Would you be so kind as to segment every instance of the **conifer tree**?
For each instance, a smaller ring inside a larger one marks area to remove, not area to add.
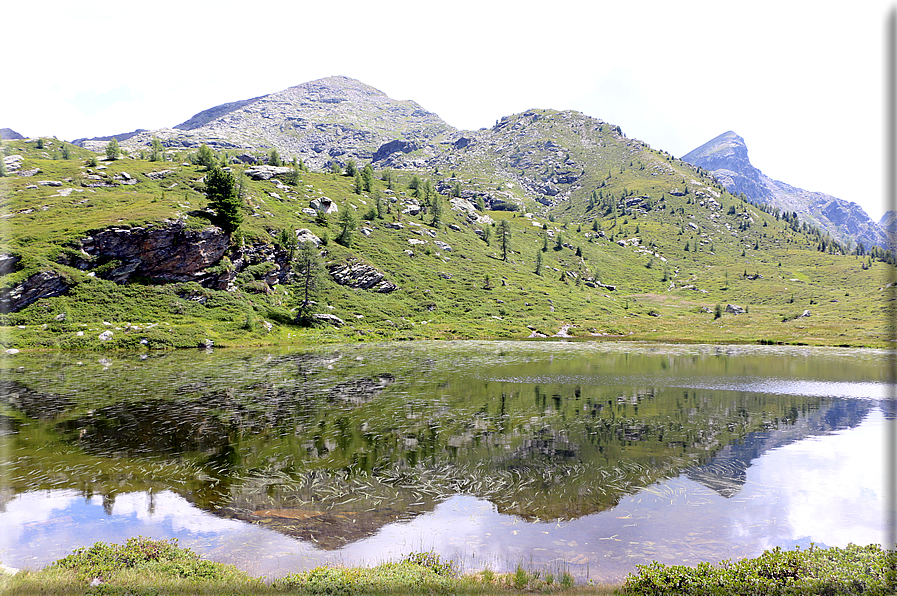
[[[340,229],[340,233],[337,239],[338,243],[346,247],[351,247],[354,231],[357,227],[357,222],[348,203],[339,211],[338,222]]]
[[[508,261],[508,253],[510,252],[511,230],[508,220],[503,219],[499,225],[499,240],[502,252],[502,261]]]
[[[362,170],[361,174],[363,182],[364,192],[373,192],[373,183],[374,173],[373,169],[370,164],[366,164]]]
[[[297,319],[301,322],[310,319],[308,315],[308,308],[317,293],[319,282],[323,268],[323,264],[319,256],[317,248],[313,242],[307,241],[300,244],[295,260],[292,263],[292,270],[298,278],[297,282],[303,295],[303,299]]]
[[[216,213],[216,222],[227,234],[231,235],[237,231],[243,220],[242,207],[242,201],[238,187],[238,183],[234,174],[215,165],[210,169],[205,178],[205,192],[210,206]]]

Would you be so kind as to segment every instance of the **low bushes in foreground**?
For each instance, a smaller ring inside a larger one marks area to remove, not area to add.
[[[745,559],[736,562],[724,561],[716,565],[702,563],[695,567],[675,565],[669,566],[654,562],[649,565],[638,566],[638,573],[630,575],[620,592],[627,595],[654,596],[726,596],[735,594],[752,596],[829,595],[850,595],[883,596],[897,593],[897,552],[883,550],[878,545],[860,546],[851,544],[844,548],[811,549],[787,551],[777,548],[765,552],[757,558]]]
[[[498,574],[488,570],[466,575],[458,574],[454,564],[433,553],[413,553],[402,560],[367,568],[322,567],[285,576],[269,585],[229,565],[204,560],[191,550],[178,547],[176,540],[160,541],[139,537],[129,539],[124,546],[99,542],[88,548],[83,548],[37,572],[22,572],[0,580],[0,590],[5,594],[115,594],[137,596],[192,594],[325,594],[344,595],[379,594],[475,594],[546,593],[643,595],[647,596],[810,595],[882,595],[895,593],[897,554],[874,545],[787,551],[776,548],[752,559],[714,564],[705,563],[692,567],[654,563],[638,567],[622,586],[575,586],[572,576],[560,569],[557,573],[528,571],[519,566],[513,573]]]

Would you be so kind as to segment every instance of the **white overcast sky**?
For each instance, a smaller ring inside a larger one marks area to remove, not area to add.
[[[274,92],[331,74],[357,78],[396,99],[412,99],[459,129],[490,127],[498,118],[531,108],[575,109],[621,126],[625,133],[678,157],[730,129],[745,138],[752,164],[769,176],[807,190],[824,192],[860,204],[875,221],[885,212],[885,156],[885,90],[885,30],[895,1],[828,2],[783,0],[743,2],[695,1],[467,1],[425,3],[414,0],[311,2],[301,0],[252,2],[182,0],[13,2],[3,8],[3,89],[0,93],[0,124],[28,136],[55,136],[65,140],[172,126],[211,106]]]

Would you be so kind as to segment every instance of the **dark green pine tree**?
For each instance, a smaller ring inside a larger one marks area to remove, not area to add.
[[[205,192],[210,206],[216,213],[215,223],[224,230],[227,234],[231,235],[238,230],[243,221],[242,202],[236,177],[233,173],[214,165],[205,176]]]

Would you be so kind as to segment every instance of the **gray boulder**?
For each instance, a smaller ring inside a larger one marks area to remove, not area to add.
[[[338,284],[354,288],[371,290],[381,293],[389,293],[398,289],[396,285],[385,279],[385,275],[372,266],[355,261],[346,264],[330,266],[329,271],[331,276]]]
[[[331,324],[335,326],[340,327],[346,323],[341,319],[335,315],[330,314],[326,313],[318,313],[311,316],[318,321],[325,322]]]

